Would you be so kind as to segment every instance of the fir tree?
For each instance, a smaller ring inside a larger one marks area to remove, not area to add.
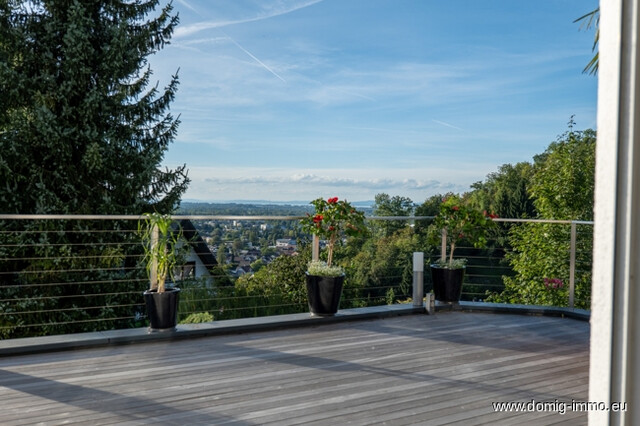
[[[176,208],[188,184],[186,165],[173,170],[160,168],[163,156],[176,135],[179,121],[168,112],[178,86],[177,72],[163,90],[153,83],[148,58],[167,44],[178,21],[170,3],[155,13],[159,0],[0,0],[0,213],[73,214],[137,214],[154,211],[168,214]],[[133,325],[139,309],[132,301],[147,284],[135,267],[137,242],[133,234],[107,232],[95,234],[96,229],[132,229],[136,224],[77,221],[0,221],[0,258],[12,260],[0,262],[0,283],[3,287],[0,303],[0,336],[34,335],[113,328]],[[35,323],[41,326],[19,329],[22,323]]]
[[[178,20],[177,15],[171,15],[172,4],[165,6],[156,18],[144,20],[158,6],[158,0],[139,1],[41,0],[28,1],[8,0],[0,8],[0,150],[0,210],[6,213],[138,214],[145,211],[169,212],[176,207],[188,183],[185,166],[172,170],[161,170],[159,166],[165,153],[176,134],[179,121],[167,112],[178,87],[178,78],[175,74],[163,90],[150,85],[152,72],[148,65],[148,57],[166,45]]]

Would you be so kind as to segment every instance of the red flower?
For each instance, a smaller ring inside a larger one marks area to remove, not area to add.
[[[338,197],[332,197],[334,198],[330,198],[326,201],[330,204],[334,204],[338,202]]]
[[[330,226],[328,227],[329,231],[334,231],[335,229],[335,227],[334,226]]]
[[[552,288],[557,289],[562,288],[564,284],[562,280],[558,278],[554,278],[552,279],[548,278],[544,278],[544,286],[548,288]]]
[[[323,219],[323,215],[319,214],[316,214],[313,218],[313,222],[316,223],[318,223],[322,221]]]
[[[452,210],[457,211],[459,210],[459,207],[457,206],[452,206]]]
[[[486,210],[484,210],[483,213],[484,216],[493,219],[498,218],[498,214],[497,216],[494,212],[489,213],[488,214]]]

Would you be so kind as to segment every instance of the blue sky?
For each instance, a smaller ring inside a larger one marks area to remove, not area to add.
[[[597,7],[597,0],[266,0],[173,0],[181,20],[170,45],[150,59],[155,78],[162,84],[180,67],[180,88],[171,112],[182,117],[178,137],[165,156],[164,166],[173,167],[186,162],[192,182],[184,198],[207,201],[242,200],[290,201],[335,196],[353,201],[370,200],[378,193],[406,196],[419,203],[436,193],[463,192],[503,164],[529,161],[565,131],[573,114],[578,129],[595,128],[597,78],[581,73],[592,54],[593,31],[582,29],[573,20]]]

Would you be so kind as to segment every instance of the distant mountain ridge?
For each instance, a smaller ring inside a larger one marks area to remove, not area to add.
[[[185,215],[255,215],[302,216],[313,211],[313,207],[308,202],[298,203],[294,201],[290,202],[276,202],[256,200],[239,200],[215,202],[207,202],[191,200],[183,200],[177,213]],[[352,205],[366,214],[371,214],[373,201],[364,201],[360,202],[353,202]]]
[[[245,200],[241,199],[233,200],[218,200],[206,201],[194,199],[184,199],[181,205],[188,204],[238,204],[261,205],[279,205],[302,206],[306,206],[310,204],[310,200],[302,201],[297,200],[285,201],[261,200]],[[372,207],[374,203],[373,199],[372,200],[362,201],[349,202],[356,207]]]

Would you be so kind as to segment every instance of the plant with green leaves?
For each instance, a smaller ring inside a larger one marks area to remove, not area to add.
[[[342,275],[344,273],[344,269],[342,267],[333,265],[328,265],[327,262],[321,261],[312,261],[308,264],[307,271],[308,275],[320,276],[333,277]]]
[[[182,232],[181,228],[174,229],[174,221],[171,216],[158,213],[146,213],[145,220],[138,223],[138,231],[142,239],[144,251],[144,259],[148,276],[150,280],[150,291],[156,291],[161,294],[166,290],[165,286],[167,278],[174,279],[174,270],[182,258],[182,250],[179,243]]]
[[[360,236],[365,235],[369,232],[365,224],[365,217],[364,213],[355,209],[350,203],[345,200],[339,200],[338,197],[333,197],[326,200],[322,198],[318,198],[310,203],[315,207],[315,212],[313,215],[309,214],[301,220],[303,230],[327,241],[327,266],[332,267],[334,249],[344,236]]]
[[[499,294],[490,294],[487,299],[492,302],[563,306],[568,306],[567,284],[570,277],[570,224],[527,223],[511,227],[509,234],[509,243],[513,250],[506,255],[515,275],[504,277],[504,290]],[[580,131],[574,130],[573,117],[569,123],[569,130],[558,137],[557,141],[550,144],[544,153],[536,156],[529,190],[540,219],[592,221],[594,200],[596,132],[591,129]],[[575,307],[588,309],[590,305],[591,279],[590,265],[592,261],[593,233],[590,225],[577,224],[576,263],[583,266],[575,278]],[[565,284],[562,288],[550,288],[545,285],[545,279],[562,279]]]
[[[446,244],[448,248],[448,259],[441,259],[435,263],[439,266],[454,269],[464,266],[466,259],[454,259],[454,250],[463,239],[477,248],[486,247],[488,231],[496,226],[493,220],[497,216],[492,213],[482,212],[467,205],[460,197],[453,195],[445,199],[440,205],[439,212],[429,230],[429,239],[432,244],[439,244],[441,240],[443,231],[446,235]]]
[[[595,31],[594,41],[592,47],[592,52],[596,52],[593,57],[583,70],[583,73],[587,73],[591,75],[597,75],[599,64],[599,54],[598,50],[599,36],[600,9],[599,7],[573,21],[575,22],[583,21],[586,31],[593,27]]]

